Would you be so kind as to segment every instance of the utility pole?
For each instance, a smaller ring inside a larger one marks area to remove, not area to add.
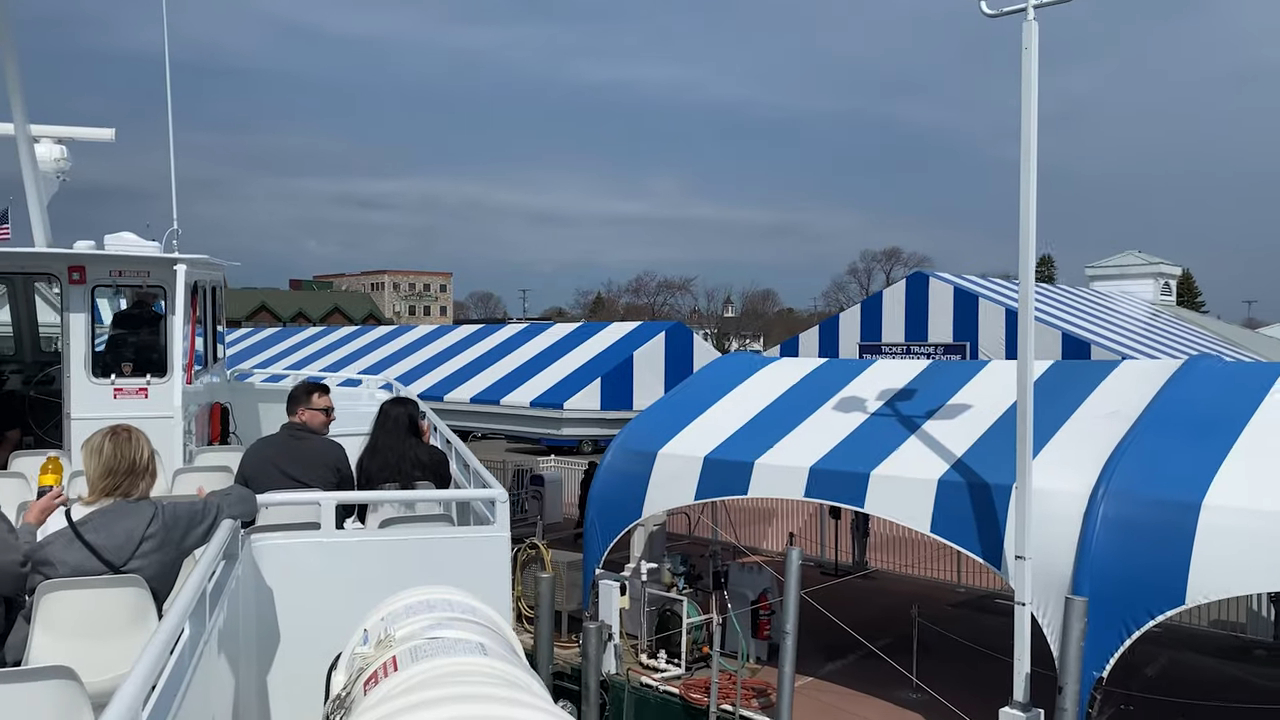
[[[986,0],[979,0],[979,9],[988,19],[1022,14],[1020,114],[1019,277],[1016,372],[1016,418],[1013,563],[1014,613],[1013,681],[1010,704],[999,712],[999,720],[1043,720],[1043,711],[1033,707],[1031,700],[1031,654],[1034,625],[1030,602],[1032,575],[1030,537],[1032,500],[1034,363],[1036,322],[1034,317],[1038,176],[1039,29],[1036,10],[1065,3],[1071,0],[1027,0],[1020,4],[1000,9],[992,9]]]
[[[521,294],[522,309],[521,320],[522,322],[527,320],[528,296],[530,289],[526,288],[523,288],[518,290]]]
[[[1242,300],[1242,303],[1247,305],[1246,323],[1247,322],[1251,321],[1253,317],[1252,314],[1252,306],[1258,302],[1257,300]]]
[[[815,318],[815,320],[819,313],[819,305],[817,297],[811,297],[811,304],[812,312]]]

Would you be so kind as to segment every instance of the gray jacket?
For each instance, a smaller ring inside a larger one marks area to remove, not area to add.
[[[257,514],[256,498],[248,488],[234,485],[208,494],[203,500],[157,502],[151,499],[115,501],[76,521],[76,526],[89,544],[126,574],[135,574],[147,581],[158,609],[171,593],[183,563],[190,554],[208,542],[222,519],[252,520]],[[17,532],[26,548],[30,564],[24,592],[33,597],[39,583],[49,579],[100,576],[112,573],[75,536],[70,528],[59,529],[37,543],[35,526],[22,525]],[[25,652],[31,608],[29,603],[18,618],[4,648],[5,665],[19,665]]]
[[[25,593],[29,564],[17,532],[7,516],[0,514],[0,603],[5,598],[22,597]]]

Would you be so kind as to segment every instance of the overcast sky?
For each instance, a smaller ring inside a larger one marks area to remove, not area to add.
[[[454,271],[458,290],[492,289],[517,306],[519,287],[529,287],[531,311],[566,300],[575,287],[644,270],[696,273],[714,282],[760,281],[802,307],[857,250],[894,243],[930,253],[943,271],[1011,272],[1016,264],[1019,21],[984,19],[973,0],[642,0],[365,0],[171,0],[181,249],[236,260],[233,283],[282,286],[288,277],[382,267]],[[1193,269],[1212,311],[1237,321],[1251,298],[1257,315],[1280,321],[1280,245],[1274,239],[1280,127],[1280,2],[1233,0],[1229,10],[1204,0],[1078,0],[1042,12],[1041,245],[1057,255],[1064,282],[1083,282],[1082,265],[1126,249],[1141,249]],[[115,145],[76,145],[74,176],[50,205],[57,244],[151,224],[157,239],[170,222],[160,0],[12,2],[32,122],[117,127]],[[21,206],[16,153],[0,154],[0,179]],[[29,242],[25,210],[15,213],[15,242]]]

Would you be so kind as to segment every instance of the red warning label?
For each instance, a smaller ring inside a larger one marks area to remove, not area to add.
[[[113,389],[113,399],[119,400],[122,399],[147,399],[149,395],[149,389],[145,387],[117,387]]]
[[[398,665],[396,657],[394,655],[372,671],[363,683],[363,694],[366,695],[380,683],[380,682],[398,671]]]

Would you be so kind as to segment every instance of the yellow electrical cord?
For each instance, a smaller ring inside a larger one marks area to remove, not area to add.
[[[551,551],[548,546],[535,538],[531,538],[513,550],[512,556],[513,572],[513,606],[517,609],[520,626],[527,632],[533,633],[532,621],[536,616],[535,608],[529,605],[524,599],[523,586],[523,576],[526,566],[532,562],[541,561],[543,571],[554,572]],[[558,647],[577,647],[580,634],[573,634],[567,639],[554,641]]]

